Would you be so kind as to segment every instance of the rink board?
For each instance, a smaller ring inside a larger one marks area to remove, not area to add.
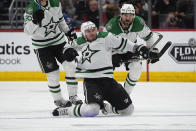
[[[173,44],[161,58],[160,61],[155,64],[149,64],[148,69],[145,61],[143,61],[143,72],[139,81],[146,81],[147,77],[148,76],[146,72],[150,71],[149,76],[149,81],[169,81],[196,82],[196,47],[191,49],[188,45],[188,41],[192,38],[196,38],[196,30],[152,30],[160,33],[163,35],[163,38],[157,46],[160,50],[168,40],[173,42]],[[0,46],[0,81],[45,81],[46,79],[45,75],[41,73],[41,71],[37,59],[31,46],[31,40],[29,36],[25,35],[23,31],[10,31],[0,30],[0,39],[1,37]],[[120,81],[124,81],[126,77],[127,73],[122,65],[121,67],[115,70],[114,76],[116,80]],[[61,75],[61,80],[64,80],[64,74],[61,66],[60,68],[62,72]],[[138,39],[138,43],[145,43],[140,39]],[[79,36],[81,32],[77,32]]]
[[[156,81],[175,82],[196,82],[196,72],[150,72],[149,75],[149,80],[151,81],[158,82]],[[46,75],[41,72],[0,72],[0,81],[46,81]],[[127,72],[114,72],[114,78],[118,81],[125,81],[127,74]],[[140,81],[147,81],[147,76],[146,72],[142,72],[141,76],[139,80]],[[63,81],[65,80],[65,73],[63,72],[61,72],[60,76],[60,80]],[[80,81],[83,79],[79,79]]]

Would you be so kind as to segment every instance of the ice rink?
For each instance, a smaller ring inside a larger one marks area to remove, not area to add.
[[[0,131],[67,131],[71,130],[76,131],[82,130],[83,131],[126,131],[130,130],[135,131],[146,130],[155,131],[160,130],[183,131],[196,130],[196,83],[163,83],[139,82],[133,91],[131,97],[133,102],[135,106],[135,110],[133,115],[128,117],[121,117],[117,115],[112,115],[104,116],[100,113],[99,117],[91,118],[85,118],[67,117],[69,116],[61,117],[54,117],[50,114],[55,107],[52,98],[49,93],[47,85],[47,82],[0,82]],[[63,82],[61,82],[61,86],[63,93],[63,95],[67,98],[66,84]],[[79,86],[79,96],[84,100],[82,84],[80,81]]]

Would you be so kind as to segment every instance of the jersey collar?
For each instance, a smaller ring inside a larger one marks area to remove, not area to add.
[[[133,25],[133,21],[132,23],[129,27],[128,30],[125,30],[122,28],[120,20],[121,18],[119,16],[118,24],[122,32],[128,34],[131,30]]]
[[[45,7],[41,6],[41,9],[46,10],[50,9],[48,8],[51,7],[50,2],[50,0],[46,1],[48,2],[46,6]],[[34,2],[38,5],[40,4],[36,1],[38,0],[34,0]]]

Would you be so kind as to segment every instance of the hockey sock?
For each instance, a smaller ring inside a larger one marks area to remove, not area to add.
[[[73,96],[77,95],[78,87],[78,82],[76,78],[74,77],[65,77],[67,86],[67,90],[68,90],[69,97],[72,96]]]
[[[70,107],[68,107],[68,111],[67,112],[69,116],[84,117],[93,117],[99,114],[100,106],[97,104],[77,104],[79,105],[74,105]]]
[[[63,99],[61,92],[60,85],[56,86],[47,86],[49,87],[49,91],[50,91],[52,96],[54,100],[58,100]]]
[[[124,84],[124,87],[127,93],[130,95],[137,82],[138,81],[131,80],[129,76],[129,75],[128,73],[126,80]]]

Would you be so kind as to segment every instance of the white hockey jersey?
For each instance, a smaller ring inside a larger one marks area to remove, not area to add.
[[[38,3],[35,1],[37,0],[32,0],[28,5],[25,12],[24,17],[24,32],[29,35],[31,35],[32,41],[32,45],[36,48],[40,48],[47,47],[47,46],[60,44],[66,41],[67,39],[67,38],[64,33],[68,32],[69,30],[69,28],[66,23],[63,16],[60,2],[58,1],[60,0],[48,0],[48,3],[46,7],[41,7],[44,12],[44,19],[42,20],[41,27],[40,26],[33,23],[32,20],[32,16],[34,12],[38,10]]]
[[[137,36],[138,36],[145,41],[146,41],[147,46],[150,47],[153,45],[154,41],[155,38],[154,37],[153,39],[154,35],[141,17],[137,16],[135,16],[133,22],[130,26],[128,30],[123,30],[120,24],[120,17],[116,17],[111,19],[106,25],[104,29],[104,31],[110,32],[115,35],[120,36],[124,38],[126,38],[130,40],[131,41],[136,43],[137,41]]]
[[[111,33],[105,32],[99,32],[95,41],[91,42],[86,41],[84,37],[81,37],[72,43],[72,47],[76,49],[77,51],[81,52],[81,56],[78,61],[78,67],[76,73],[76,77],[83,78],[95,78],[106,77],[113,78],[113,74],[112,57],[112,51],[113,49],[118,50],[122,52],[126,52],[128,51],[135,52],[135,51],[138,46],[138,45],[126,39],[112,35]]]

